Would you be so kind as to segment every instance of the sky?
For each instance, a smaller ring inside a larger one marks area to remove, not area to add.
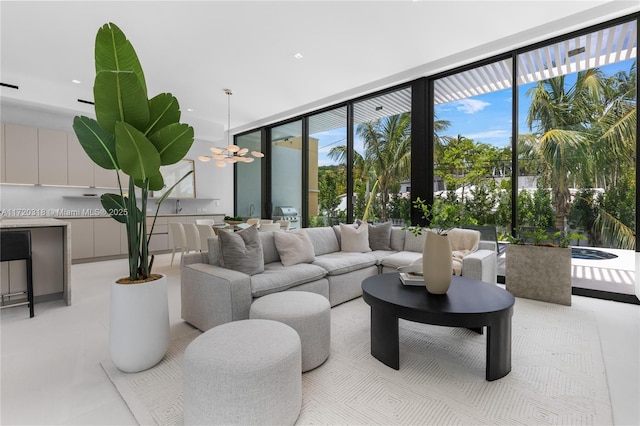
[[[505,147],[509,145],[512,125],[511,107],[512,99],[512,91],[508,89],[435,106],[436,119],[451,121],[451,126],[440,135],[456,137],[462,135],[477,142],[481,142],[499,147]],[[346,129],[340,128],[311,136],[319,138],[319,166],[335,164],[337,163],[327,157],[331,147],[346,144]],[[520,85],[519,126],[520,133],[530,133],[526,123],[526,116],[530,102],[524,94],[534,84]],[[629,71],[634,60],[629,60],[599,68],[608,76],[612,75],[621,70]],[[362,152],[363,146],[362,141],[356,137],[355,146],[357,151]]]
[[[450,136],[455,137],[462,135],[477,142],[481,142],[499,147],[509,147],[512,123],[511,105],[512,101],[512,91],[508,89],[436,106],[435,111],[437,119],[451,121],[451,126],[440,136]],[[526,118],[530,104],[530,100],[526,95],[527,90],[536,84],[519,85],[519,118],[518,129],[521,134],[530,132],[526,122]],[[611,76],[621,70],[629,71],[634,60],[630,60],[598,68],[607,76]],[[575,73],[566,77],[567,84],[575,83]]]

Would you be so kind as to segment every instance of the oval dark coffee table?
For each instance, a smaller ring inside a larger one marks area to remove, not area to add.
[[[515,299],[511,293],[495,285],[472,279],[454,276],[449,291],[443,295],[434,295],[427,292],[425,286],[407,286],[402,284],[398,273],[387,273],[366,278],[362,283],[363,298],[371,308],[371,355],[391,368],[399,369],[399,343],[398,318],[428,324],[468,328],[482,333],[482,327],[487,326],[486,365],[486,380],[491,381],[504,377],[511,371],[511,321]]]

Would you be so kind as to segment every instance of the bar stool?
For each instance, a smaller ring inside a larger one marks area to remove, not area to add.
[[[32,264],[31,235],[30,230],[18,230],[16,231],[6,231],[0,232],[0,261],[26,260],[27,276],[27,301],[5,305],[4,298],[23,294],[25,292],[12,293],[1,295],[2,306],[0,308],[16,306],[28,304],[30,311],[30,318],[34,317],[34,297],[32,275]]]

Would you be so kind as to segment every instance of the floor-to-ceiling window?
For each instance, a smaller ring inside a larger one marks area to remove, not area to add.
[[[295,209],[299,220],[304,211],[303,206],[303,187],[302,183],[303,159],[304,143],[302,135],[302,119],[292,122],[280,125],[271,129],[271,147],[269,160],[271,165],[271,204],[273,208],[271,215],[275,212],[276,216],[292,216],[289,214],[280,214],[283,207]],[[298,221],[291,227],[299,227],[302,222]]]
[[[411,185],[411,87],[387,93],[374,97],[355,102],[353,106],[354,116],[354,143],[352,168],[353,172],[353,218],[365,221],[394,221],[402,224],[409,218],[411,205],[410,197]]]
[[[519,109],[518,164],[518,224],[522,227],[548,228],[550,234],[557,230],[582,236],[572,241],[574,258],[572,262],[572,282],[574,287],[619,293],[633,294],[635,277],[636,175],[637,28],[634,20],[573,37],[521,53],[517,56]]]
[[[346,155],[347,151],[347,108],[344,106],[310,116],[308,120],[309,126],[308,173],[308,204],[309,226],[324,226],[346,221],[347,213],[346,203],[347,181]]]
[[[512,136],[512,58],[506,58],[434,80],[434,142],[433,146],[434,172],[434,203],[455,206],[458,210],[456,215],[464,226],[480,226],[493,231],[494,239],[496,234],[507,234],[511,232]]]
[[[634,256],[638,197],[636,189],[637,175],[637,16],[563,37],[511,52],[347,102],[338,107],[298,117],[296,121],[267,128],[273,152],[267,179],[269,208],[288,204],[304,215],[307,227],[349,220],[388,221],[403,225],[415,211],[410,203],[413,178],[414,198],[418,195],[462,207],[463,224],[495,228],[499,239],[528,228],[545,228],[583,235],[584,239],[573,239],[573,244],[580,247],[574,260],[574,285],[589,287],[587,280],[613,284],[599,290],[632,293],[635,276]],[[616,264],[610,267],[594,258],[618,251]],[[412,116],[411,104],[426,123]],[[411,165],[412,136],[415,156]],[[504,273],[499,260],[499,276]],[[597,251],[582,250],[585,245]]]
[[[246,162],[238,162],[236,168],[236,184],[238,188],[242,188],[242,191],[237,191],[235,209],[236,215],[248,218],[257,217],[261,217],[261,208],[263,204],[261,183],[262,179],[262,162],[259,158],[258,161]],[[254,151],[261,152],[261,131],[257,131],[241,135],[235,138],[235,143],[242,149],[248,149],[249,152]],[[253,158],[249,156],[246,158]]]

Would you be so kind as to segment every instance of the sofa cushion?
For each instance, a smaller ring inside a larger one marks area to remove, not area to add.
[[[399,227],[392,227],[391,231],[390,240],[390,249],[396,251],[400,251],[404,250],[405,238],[407,231]]]
[[[421,258],[422,256],[422,252],[408,251],[401,251],[390,255],[386,257],[381,260],[381,264],[385,267],[393,268],[397,268],[408,265]]]
[[[357,270],[371,266],[376,265],[377,261],[375,257],[369,253],[343,252],[336,252],[334,253],[330,253],[320,256],[316,256],[316,260],[312,264],[321,267],[328,272],[328,275],[338,275]]]
[[[403,250],[406,251],[418,252],[422,253],[424,246],[425,239],[426,235],[426,232],[432,232],[426,229],[422,231],[422,235],[415,236],[410,232],[406,230],[405,238],[405,242]]]
[[[279,254],[275,243],[274,236],[274,232],[259,232],[263,250],[264,264],[266,264],[280,261]]]
[[[392,222],[386,222],[381,224],[373,225],[369,225],[368,229],[369,237],[369,246],[371,250],[391,250],[390,241],[391,236]]]
[[[264,272],[251,276],[251,290],[253,297],[260,297],[272,293],[282,291],[295,286],[323,278],[328,272],[321,267],[311,264],[301,263],[286,267],[279,262],[265,264]]]
[[[210,265],[221,266],[221,256],[220,245],[218,235],[213,237],[209,237],[207,241],[208,243],[208,250],[207,254],[208,258],[208,262]]]
[[[376,258],[376,264],[380,265],[383,259],[390,255],[397,253],[395,252],[397,251],[387,250],[374,250],[368,253]]]
[[[281,263],[285,266],[289,266],[301,263],[310,263],[314,261],[315,255],[313,246],[306,233],[300,230],[296,230],[289,232],[276,232],[272,234],[277,250],[279,254]]]
[[[303,228],[309,237],[314,248],[314,252],[316,256],[319,256],[327,253],[338,252],[341,250],[335,233],[331,227],[319,227],[317,228]]]
[[[249,275],[259,274],[264,271],[264,261],[261,240],[259,233],[255,225],[244,230],[236,232],[223,232],[219,233],[220,249],[222,254],[221,258],[223,267],[245,273]]]
[[[341,247],[342,244],[341,239],[341,231],[340,224],[336,225],[333,225],[332,228],[334,231],[336,235],[339,246]],[[342,225],[351,227],[356,228],[358,227],[358,223],[354,223],[352,224],[342,224]],[[360,220],[356,221],[359,222],[359,221]]]
[[[367,252],[371,251],[369,244],[368,224],[364,221],[358,228],[354,228],[350,225],[340,224],[341,242],[341,251],[346,252]]]

